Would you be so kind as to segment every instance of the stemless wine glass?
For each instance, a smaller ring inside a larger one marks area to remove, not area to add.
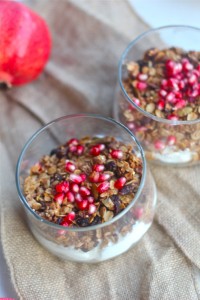
[[[116,91],[116,96],[114,108],[114,117],[128,127],[136,136],[140,142],[146,154],[147,159],[163,164],[179,166],[195,164],[200,161],[200,119],[182,121],[180,120],[171,120],[159,117],[151,113],[144,110],[133,101],[124,85],[124,80],[128,78],[128,74],[126,66],[128,62],[135,61],[142,63],[142,58],[145,52],[152,48],[156,48],[160,50],[173,47],[182,49],[185,51],[200,51],[200,29],[188,26],[168,26],[146,31],[130,43],[122,55],[119,65],[119,84]],[[199,55],[199,67],[200,65],[200,53]],[[198,100],[200,102],[200,95]]]
[[[91,115],[79,114],[77,115],[70,115],[54,120],[35,133],[25,145],[19,158],[16,171],[16,182],[19,195],[22,204],[25,210],[29,227],[36,239],[47,249],[54,254],[64,259],[81,262],[86,262],[90,263],[103,261],[114,257],[126,251],[141,239],[152,223],[156,201],[156,191],[154,181],[152,175],[146,168],[146,163],[142,148],[137,140],[131,132],[123,125],[111,119],[96,115]],[[135,154],[141,158],[143,171],[139,188],[132,202],[121,212],[112,219],[107,222],[100,224],[82,228],[74,227],[64,227],[48,221],[40,217],[29,205],[26,199],[23,191],[24,181],[29,174],[30,167],[34,164],[39,161],[42,156],[51,152],[51,150],[63,143],[67,140],[75,137],[80,138],[85,136],[97,136],[101,137],[108,136],[112,136],[126,144],[132,145]]]

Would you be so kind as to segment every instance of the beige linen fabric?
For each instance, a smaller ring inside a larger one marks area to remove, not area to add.
[[[18,198],[15,186],[14,174],[17,159],[22,147],[29,137],[43,124],[62,115],[77,112],[95,112],[110,116],[112,112],[112,101],[117,78],[117,65],[120,55],[128,42],[148,27],[133,12],[126,1],[120,0],[77,0],[73,1],[61,0],[42,0],[38,1],[30,0],[30,4],[46,18],[52,31],[54,44],[51,59],[45,71],[36,82],[20,88],[15,88],[7,92],[0,92],[0,140],[1,240],[6,260],[11,274],[11,278],[19,298],[25,300],[47,300],[74,299],[105,300],[109,299],[120,300],[126,299],[157,300],[195,300],[200,299],[200,290],[198,278],[200,266],[200,201],[199,166],[180,169],[153,166],[152,171],[155,178],[158,190],[158,205],[154,224],[142,240],[130,251],[113,260],[99,264],[93,265],[81,264],[62,261],[50,254],[38,244],[29,231],[23,219],[22,208]]]

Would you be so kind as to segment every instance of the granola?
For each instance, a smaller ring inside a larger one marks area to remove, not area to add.
[[[112,137],[107,136],[103,138],[95,137],[86,137],[79,139],[71,139],[64,144],[51,151],[50,155],[45,155],[36,164],[31,167],[29,176],[25,179],[24,186],[24,193],[28,203],[33,210],[41,217],[51,222],[67,227],[85,227],[100,224],[109,221],[126,208],[134,198],[140,184],[142,173],[142,160],[135,154],[132,145],[126,145]],[[91,247],[95,246],[92,243]]]
[[[188,125],[189,121],[194,121],[200,119],[200,52],[190,51],[186,52],[179,48],[172,47],[167,49],[160,50],[156,48],[147,50],[141,60],[127,62],[124,66],[124,73],[123,84],[126,91],[131,100],[140,108],[150,114],[162,119],[172,120],[171,124],[156,121],[142,113],[124,99],[122,95],[120,97],[120,119],[130,130],[134,132],[142,144],[149,159],[161,160],[169,159],[169,162],[181,163],[183,162],[196,161],[200,159],[200,141],[199,137],[200,127],[200,122],[194,122]],[[186,124],[176,125],[176,121],[186,121]],[[174,154],[175,153],[180,153],[180,155]]]
[[[124,79],[123,84],[129,96],[136,104],[149,113],[156,115],[157,117],[172,120],[194,120],[200,118],[200,52],[191,51],[187,52],[179,48],[173,48],[160,50],[155,48],[146,51],[142,60],[134,62],[128,62],[126,66],[128,74],[128,78]]]

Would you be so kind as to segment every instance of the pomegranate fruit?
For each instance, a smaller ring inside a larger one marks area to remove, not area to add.
[[[16,85],[21,85],[36,79],[43,69],[49,57],[51,46],[51,39],[48,27],[44,20],[38,15],[30,9],[21,3],[8,0],[0,0],[0,83],[9,86]]]

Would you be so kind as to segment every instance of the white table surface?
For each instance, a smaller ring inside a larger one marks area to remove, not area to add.
[[[143,20],[152,27],[158,27],[166,25],[189,25],[197,27],[200,27],[200,20],[199,16],[200,8],[200,1],[196,0],[128,0],[137,13],[140,15]],[[10,277],[6,263],[3,256],[1,244],[0,245],[0,298],[4,297],[8,297],[18,299],[11,284]],[[196,271],[200,274],[199,270]],[[98,1],[100,0],[93,0]]]
[[[159,27],[169,25],[188,25],[196,27],[200,27],[200,20],[199,16],[200,8],[200,0],[128,0],[134,9],[146,23],[152,27]]]

